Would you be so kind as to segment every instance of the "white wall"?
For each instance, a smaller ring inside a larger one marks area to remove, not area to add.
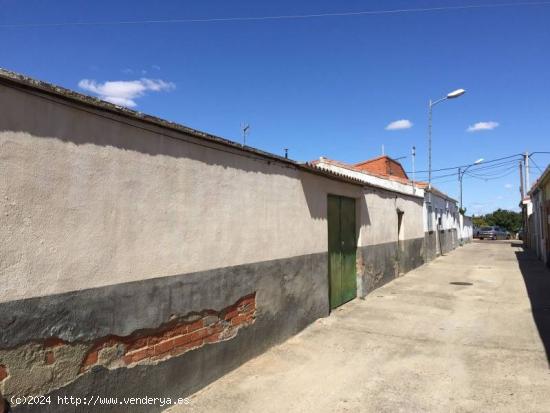
[[[459,215],[458,208],[455,202],[442,197],[434,193],[431,194],[432,204],[432,210],[430,215],[428,212],[428,205],[427,201],[430,194],[426,191],[424,206],[423,205],[424,228],[424,232],[437,229],[438,219],[440,216],[442,225],[439,229],[447,230],[452,229],[458,229],[458,217]],[[431,228],[429,222],[431,219]]]
[[[423,223],[421,215],[422,211],[422,199],[386,191],[381,189],[365,187],[364,192],[365,204],[365,208],[362,212],[362,219],[363,225],[359,242],[359,246],[364,246],[396,242],[398,233],[398,219],[397,210],[403,211],[402,232],[402,240],[408,240],[412,239],[423,238]]]
[[[543,205],[544,201],[542,188],[531,195],[532,207],[532,215],[531,213],[532,224],[530,230],[532,242],[531,243],[531,248],[534,249],[539,259],[546,260],[546,242],[543,225],[544,219],[542,215],[544,211]]]
[[[468,241],[473,239],[473,222],[471,217],[465,216],[459,214],[459,237],[460,239]]]
[[[363,246],[395,242],[397,238],[397,209],[404,212],[402,226],[402,239],[406,240],[424,237],[423,229],[422,208],[424,196],[424,189],[414,188],[409,185],[375,176],[359,171],[352,170],[338,165],[334,165],[322,158],[315,166],[322,170],[326,170],[357,179],[365,183],[364,192],[364,202],[361,214],[362,227],[358,245]]]
[[[0,276],[2,283],[0,302],[100,286],[327,251],[326,195],[332,193],[361,199],[361,187],[310,174],[294,167],[195,138],[182,136],[187,142],[178,139],[182,134],[87,107],[81,107],[6,87],[0,85],[0,165],[2,178],[0,216]]]

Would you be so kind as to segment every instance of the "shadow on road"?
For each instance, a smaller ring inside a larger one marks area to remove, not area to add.
[[[514,248],[518,248],[515,252],[519,265],[526,287],[530,301],[534,320],[545,349],[548,362],[550,368],[550,271],[536,256],[534,252],[528,249],[524,250],[521,242],[514,241],[510,244]]]

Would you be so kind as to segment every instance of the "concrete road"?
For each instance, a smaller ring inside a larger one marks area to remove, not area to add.
[[[550,339],[548,328],[550,324],[550,272],[518,244],[502,241],[483,241],[472,243],[434,261],[375,291],[364,300],[356,300],[336,310],[327,318],[318,321],[290,340],[242,366],[191,397],[190,405],[174,408],[169,412],[353,412],[550,412],[550,372],[545,347]]]

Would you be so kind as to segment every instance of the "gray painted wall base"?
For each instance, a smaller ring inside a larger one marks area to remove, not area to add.
[[[274,345],[291,337],[317,319],[329,315],[327,254],[323,253],[219,269],[191,274],[179,275],[0,304],[0,314],[9,314],[8,318],[2,318],[4,333],[0,339],[0,348],[7,348],[55,337],[71,342],[92,341],[110,335],[126,336],[137,330],[156,327],[169,320],[171,316],[209,309],[219,309],[231,304],[243,296],[255,292],[257,311],[255,324],[240,329],[237,335],[229,340],[207,345],[155,364],[111,369],[96,366],[64,387],[48,393],[55,402],[50,406],[17,406],[13,412],[105,412],[128,411],[128,406],[91,406],[57,405],[57,396],[92,397],[170,397],[174,400],[191,394]],[[362,268],[359,278],[359,296],[364,296],[403,273],[422,265],[424,253],[424,238],[418,238],[399,242],[359,247],[358,256]],[[131,412],[159,412],[167,407],[133,405]]]
[[[423,264],[424,260],[423,256],[424,238],[418,238],[403,241],[360,247],[358,253],[361,270],[359,276],[358,296],[363,298],[375,289],[389,282],[399,276]]]
[[[155,327],[170,319],[171,315],[225,307],[244,295],[256,292],[256,320],[252,325],[241,328],[235,337],[226,341],[207,345],[154,365],[140,365],[109,370],[99,366],[81,375],[67,386],[49,393],[52,397],[102,395],[106,397],[183,397],[197,390],[272,346],[289,338],[317,319],[329,315],[328,295],[327,254],[321,253],[178,276],[167,277],[94,289],[0,304],[0,314],[10,314],[1,338],[1,347],[6,348],[58,336],[67,342],[94,340],[111,334],[125,336],[136,330]],[[102,410],[88,406],[52,406],[17,406],[13,412],[54,412],[119,411],[111,406]],[[153,406],[133,406],[131,412],[155,412],[163,409]]]
[[[90,372],[62,389],[51,392],[52,406],[21,406],[13,409],[14,413],[44,412],[48,413],[113,412],[129,412],[142,413],[161,412],[169,406],[151,405],[125,405],[91,406],[57,405],[57,397],[72,396],[90,399],[95,396],[124,398],[137,397],[169,397],[174,400],[188,396],[236,368],[248,360],[266,351],[269,347],[278,343],[296,333],[308,324],[294,320],[293,327],[289,328],[287,317],[282,317],[277,320],[257,321],[253,327],[241,330],[237,336],[231,340],[206,346],[152,366],[147,365],[109,370],[102,368],[95,368]],[[292,310],[285,314],[292,318]]]
[[[425,246],[424,255],[425,262],[431,261],[440,255],[440,251],[445,254],[453,250],[459,246],[459,242],[456,229],[452,229],[450,230],[439,230],[436,235],[436,231],[425,232],[424,241]]]

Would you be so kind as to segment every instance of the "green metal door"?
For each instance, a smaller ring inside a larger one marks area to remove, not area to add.
[[[351,300],[356,297],[356,245],[355,222],[355,200],[350,198],[328,195],[328,237],[330,297],[330,304],[331,308],[335,308],[346,302]]]

